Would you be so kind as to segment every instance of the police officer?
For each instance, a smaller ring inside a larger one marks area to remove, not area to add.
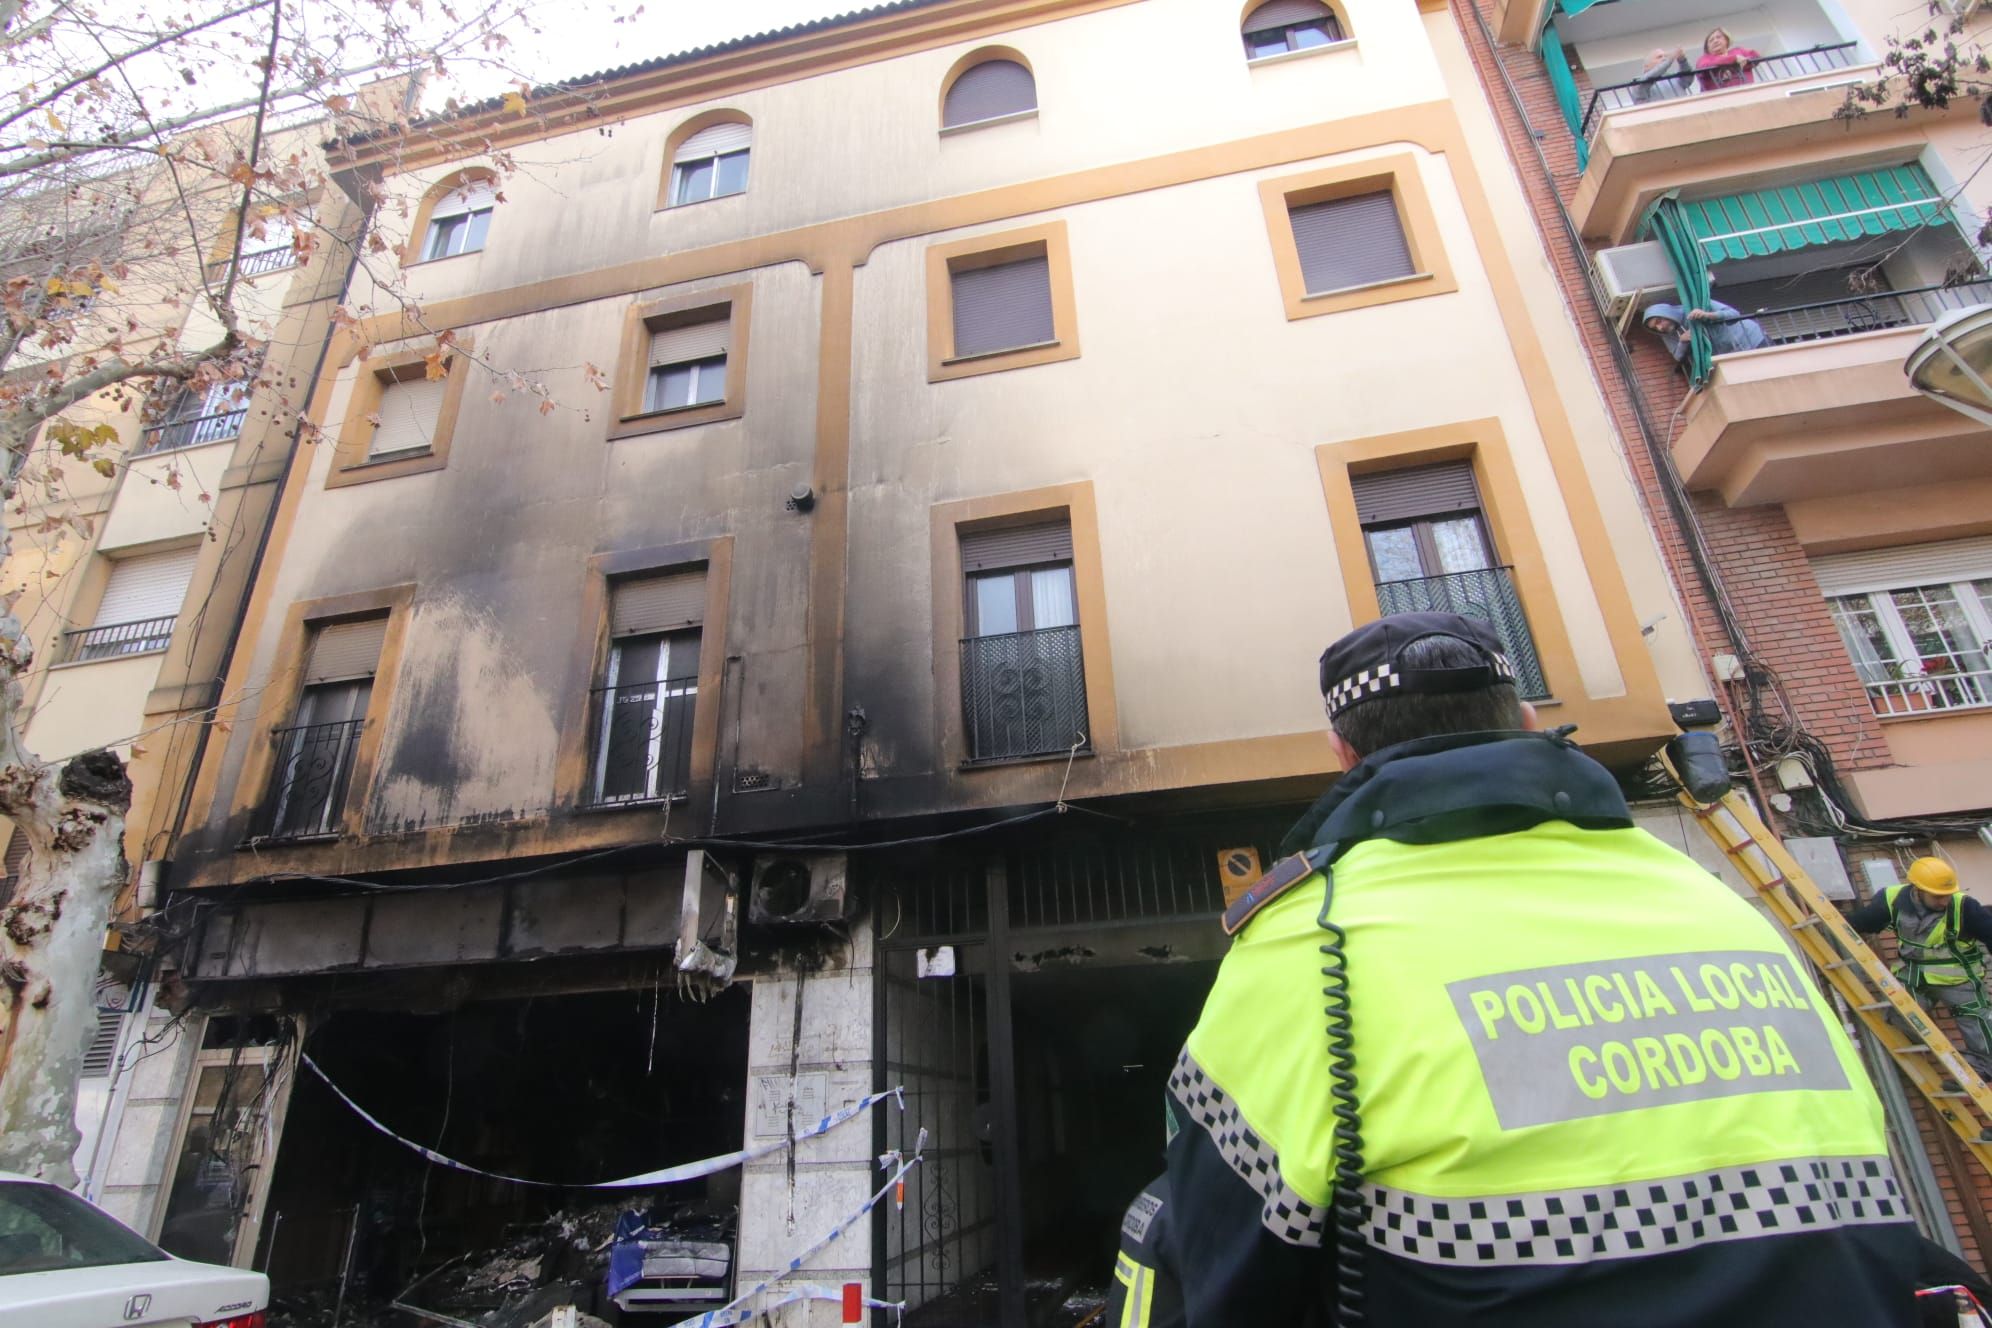
[[[1151,1181],[1129,1207],[1121,1224],[1119,1249],[1105,1310],[1098,1321],[1100,1328],[1184,1328],[1183,1299],[1170,1262],[1171,1215],[1169,1210],[1167,1176]]]
[[[1860,1325],[1914,1325],[1919,1239],[1889,1157],[1880,1102],[1842,1028],[1771,922],[1689,859],[1636,827],[1613,777],[1520,703],[1502,642],[1485,623],[1445,614],[1403,614],[1369,623],[1328,648],[1319,675],[1344,773],[1288,837],[1294,849],[1225,914],[1233,944],[1171,1077],[1170,1198],[1175,1257],[1191,1325],[1304,1324],[1337,1302],[1377,1325]]]
[[[1992,910],[1961,893],[1954,868],[1942,859],[1922,856],[1910,865],[1907,884],[1895,885],[1847,916],[1850,924],[1863,933],[1874,934],[1892,928],[1897,936],[1899,961],[1894,973],[1923,1003],[1937,1002],[1952,1009],[1964,1042],[1964,1056],[1981,1078],[1992,1083],[1992,1010],[1988,1010],[1985,989],[1985,945],[1992,944]]]

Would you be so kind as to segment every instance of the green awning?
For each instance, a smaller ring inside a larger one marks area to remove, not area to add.
[[[1838,176],[1782,188],[1759,190],[1680,204],[1681,217],[1698,240],[1706,261],[1715,263],[1949,223],[1952,217],[1946,201],[1921,166],[1913,164]]]
[[[1581,95],[1556,29],[1552,25],[1542,32],[1540,56],[1559,109],[1574,139],[1579,171],[1588,166],[1588,145],[1582,132],[1583,109]]]
[[[1557,0],[1556,9],[1566,15],[1574,16],[1583,13],[1602,0]]]
[[[1711,302],[1711,280],[1701,245],[1696,242],[1685,214],[1686,207],[1671,193],[1658,200],[1648,214],[1642,230],[1661,243],[1677,279],[1677,295],[1685,310],[1706,309]],[[1701,387],[1712,374],[1713,347],[1706,325],[1692,320],[1687,325],[1691,335],[1686,357],[1682,360],[1693,386]]]

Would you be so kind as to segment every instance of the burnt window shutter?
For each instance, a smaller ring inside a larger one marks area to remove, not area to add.
[[[961,533],[960,540],[963,569],[967,574],[1070,561],[1073,557],[1069,518],[1056,521],[1031,525]]]
[[[1253,11],[1241,26],[1245,33],[1261,32],[1306,23],[1326,21],[1339,32],[1339,26],[1332,11],[1318,0],[1271,0]]]
[[[727,354],[730,349],[730,306],[708,311],[696,321],[651,329],[648,365],[653,368],[667,365],[687,363]]]
[[[1369,526],[1476,511],[1481,505],[1470,462],[1460,461],[1351,476],[1360,523]]]
[[[705,611],[705,569],[660,575],[637,577],[615,583],[611,594],[611,635],[617,638],[655,634],[695,627],[702,624]]]
[[[1307,293],[1314,294],[1368,285],[1415,274],[1414,265],[1391,189],[1293,207],[1290,211],[1290,220]]]
[[[304,679],[306,686],[349,679],[373,677],[377,669],[388,619],[384,615],[359,620],[329,623],[319,627],[314,637]]]
[[[990,60],[973,66],[958,76],[947,92],[943,108],[943,128],[954,127],[1036,109],[1037,103],[1033,74],[1021,64],[1007,60]]]
[[[1012,262],[954,272],[951,277],[954,339],[953,355],[957,358],[1047,343],[1056,340],[1047,257],[1039,255]]]

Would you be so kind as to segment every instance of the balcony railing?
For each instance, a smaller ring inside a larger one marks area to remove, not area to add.
[[[1703,91],[1698,73],[1673,73],[1637,79],[1596,89],[1587,106],[1580,132],[1588,139],[1606,112],[1649,103],[1694,96]],[[1762,57],[1750,65],[1751,83],[1771,83],[1848,67],[1855,62],[1858,42],[1844,42]]]
[[[298,839],[337,833],[343,816],[352,764],[364,720],[351,720],[278,728],[272,732],[278,755],[262,836],[274,840]]]
[[[65,632],[60,657],[62,663],[76,663],[165,650],[169,645],[176,621],[175,615],[141,621],[101,625]]]
[[[1386,614],[1409,612],[1444,612],[1487,621],[1494,627],[1515,670],[1517,690],[1524,699],[1545,699],[1549,694],[1536,649],[1509,567],[1493,567],[1438,576],[1377,583],[1376,588],[1381,611]]]
[[[694,675],[675,679],[594,689],[600,722],[593,804],[608,805],[646,801],[683,795],[688,791],[693,716],[698,678]]]
[[[1774,345],[1794,344],[1899,327],[1912,327],[1931,323],[1949,311],[1992,301],[1992,281],[1973,281],[1955,285],[1941,285],[1857,295],[1835,300],[1756,310],[1721,322],[1756,321]]]
[[[1882,716],[1912,715],[1936,711],[1992,706],[1992,670],[1961,670],[1953,672],[1929,672],[1913,677],[1866,680],[1864,684],[1875,713]]]
[[[241,276],[256,276],[297,266],[299,259],[295,246],[288,244],[241,254],[237,260],[238,271]]]
[[[1081,750],[1090,750],[1084,670],[1079,627],[1072,626],[970,638],[961,641],[962,693],[969,759],[976,763],[1067,753],[1077,741]]]
[[[143,429],[139,453],[159,452],[229,440],[239,436],[247,413],[245,407],[229,411],[167,422]]]

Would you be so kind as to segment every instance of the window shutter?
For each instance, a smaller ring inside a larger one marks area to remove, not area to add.
[[[324,624],[317,629],[312,645],[304,679],[306,685],[371,676],[376,673],[388,619],[384,615],[360,620]]]
[[[652,634],[700,625],[704,617],[706,572],[700,570],[634,578],[613,584],[611,600],[611,632],[614,637]]]
[[[1290,219],[1308,293],[1322,293],[1380,282],[1413,274],[1415,270],[1391,190],[1380,191],[1291,208]]]
[[[966,532],[959,535],[963,570],[971,573],[1057,562],[1069,562],[1072,558],[1072,542],[1069,518],[1035,525]]]
[[[1360,522],[1367,526],[1475,510],[1481,505],[1470,462],[1448,462],[1435,465],[1351,476]]]
[[[678,146],[674,158],[674,162],[710,157],[751,148],[752,125],[739,122],[726,122],[709,126],[693,134]]]
[[[445,217],[494,208],[496,199],[496,187],[490,180],[475,180],[453,191],[440,200],[431,213],[432,218]]]
[[[85,1052],[80,1075],[85,1078],[102,1078],[110,1075],[120,1034],[125,1017],[125,1012],[100,1009],[98,1011],[98,1024],[92,1039]]]
[[[1037,256],[1018,261],[956,272],[951,276],[955,358],[1050,342],[1055,336],[1047,257]]]
[[[18,826],[14,825],[4,858],[4,876],[0,876],[0,903],[9,902],[18,892],[22,873],[29,855],[29,842],[25,834]]]
[[[1833,596],[1992,577],[1992,536],[1821,556],[1809,560],[1823,594]]]
[[[93,625],[106,626],[175,617],[183,604],[199,550],[195,547],[118,559],[114,562]]]
[[[973,66],[962,73],[949,88],[944,102],[942,127],[954,127],[1035,109],[1037,104],[1033,74],[1021,64],[1007,60],[990,60]]]
[[[650,337],[649,362],[650,367],[690,362],[728,353],[730,349],[730,307],[701,321],[653,330]]]
[[[1250,13],[1241,28],[1246,34],[1334,18],[1332,11],[1318,0],[1273,0]]]
[[[448,380],[419,379],[391,382],[383,390],[378,410],[382,422],[375,430],[368,449],[368,456],[378,456],[406,450],[431,448]]]

